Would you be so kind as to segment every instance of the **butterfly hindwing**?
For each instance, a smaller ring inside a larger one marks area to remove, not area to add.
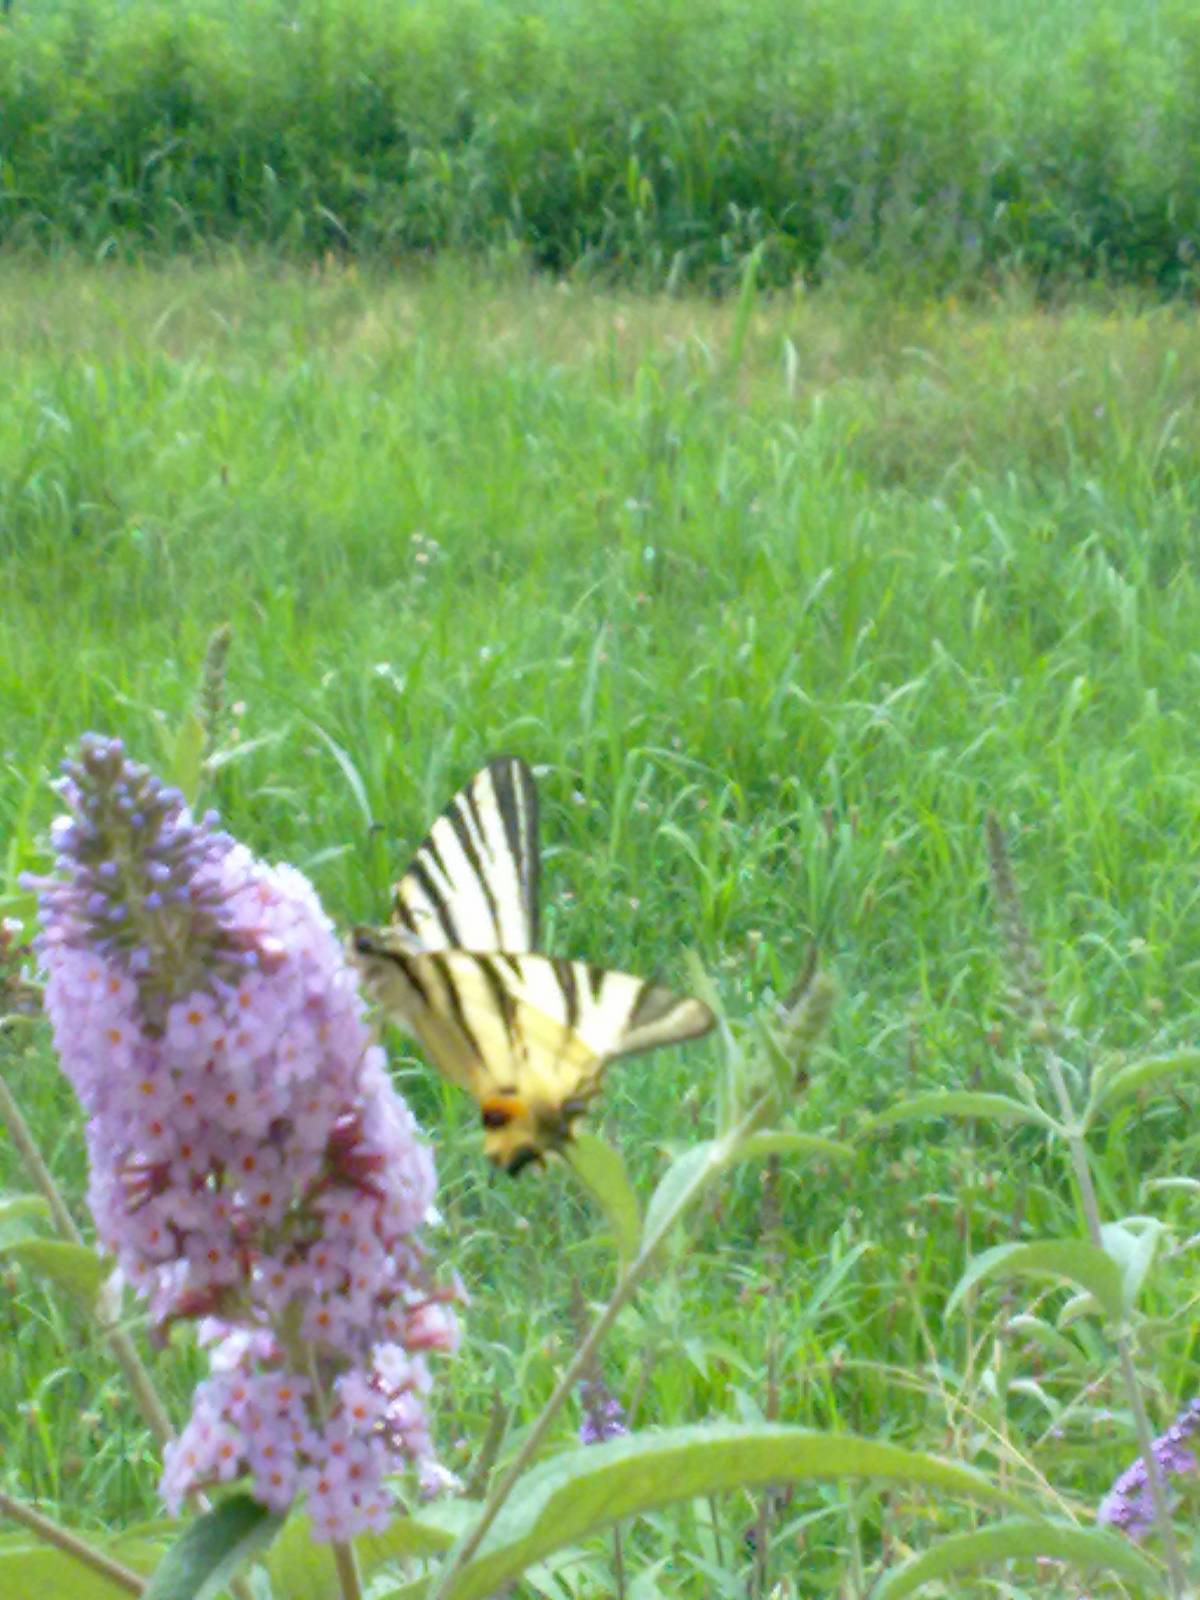
[[[712,1027],[713,1015],[703,1003],[637,977],[580,962],[527,953],[414,949],[398,928],[356,931],[355,947],[369,986],[389,1017],[415,1036],[444,1076],[470,1090],[481,1106],[488,1155],[511,1172],[569,1140],[574,1122],[597,1091],[609,1060],[694,1037]]]
[[[450,802],[414,855],[413,861],[394,889],[392,921],[424,950],[462,949],[525,952],[536,948],[538,940],[540,868],[537,789],[528,764],[516,757],[497,757],[490,761]]]

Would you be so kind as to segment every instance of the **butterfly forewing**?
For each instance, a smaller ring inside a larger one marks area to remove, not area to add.
[[[608,1060],[700,1035],[713,1025],[713,1015],[703,1003],[633,976],[580,962],[529,954],[413,950],[395,930],[358,930],[357,945],[372,991],[393,1020],[416,1036],[446,1076],[471,1089],[480,1100],[495,1094],[531,1093],[537,1099],[561,1099],[589,1093]]]
[[[481,1107],[486,1153],[513,1174],[570,1140],[575,1122],[599,1087],[606,1064],[617,1057],[694,1037],[710,1029],[715,1019],[705,1004],[636,977],[583,962],[537,955],[539,878],[537,795],[532,773],[519,758],[494,758],[454,799],[432,828],[395,890],[391,923],[384,929],[358,928],[352,946],[371,993],[391,1019],[415,1038],[440,1072],[472,1093]]]
[[[424,950],[531,951],[537,946],[539,911],[538,795],[530,768],[520,758],[498,757],[489,762],[453,799],[416,852],[411,865],[394,889],[392,921]]]

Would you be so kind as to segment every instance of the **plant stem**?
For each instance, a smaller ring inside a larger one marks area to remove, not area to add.
[[[1135,1364],[1129,1335],[1122,1327],[1115,1330],[1115,1341],[1126,1395],[1133,1414],[1139,1449],[1144,1465],[1171,1588],[1172,1600],[1185,1600],[1188,1590],[1176,1540],[1165,1486],[1153,1448],[1153,1437]],[[1046,1042],[1044,1052],[1047,1070],[1065,1129],[1089,1237],[1095,1248],[1103,1249],[1100,1211],[1088,1160],[1085,1140],[1079,1131],[1076,1115],[1058,1056],[1051,1043]]]
[[[361,1581],[353,1546],[344,1542],[334,1542],[331,1547],[338,1575],[343,1600],[362,1600],[363,1593]]]
[[[66,1241],[82,1247],[85,1243],[47,1166],[30,1129],[4,1078],[0,1074],[0,1113],[8,1127],[14,1143],[34,1183],[47,1201],[57,1231]],[[95,1316],[160,1450],[173,1438],[172,1426],[152,1381],[129,1335],[112,1321],[98,1305]]]
[[[0,1073],[0,1111],[28,1173],[47,1202],[58,1233],[68,1242],[84,1248],[85,1242],[40,1151],[36,1141],[4,1077]],[[109,1318],[100,1303],[93,1313],[160,1451],[174,1438],[174,1431],[155,1386],[128,1333]],[[84,1562],[108,1561],[61,1529],[61,1537],[46,1537]],[[25,1509],[18,1519],[37,1529],[56,1529],[56,1525]],[[249,1590],[240,1576],[229,1585],[239,1600],[249,1600]],[[187,1499],[199,1513],[209,1508],[205,1495],[194,1491]],[[145,1584],[133,1573],[139,1587],[133,1592],[141,1593]],[[117,1571],[126,1571],[113,1563]],[[5,1496],[3,1509],[9,1504]]]
[[[762,1096],[728,1135],[711,1143],[708,1155],[648,1236],[634,1261],[625,1269],[611,1297],[572,1359],[512,1463],[496,1482],[472,1530],[444,1566],[429,1600],[447,1600],[454,1578],[473,1557],[523,1472],[538,1452],[554,1420],[581,1378],[589,1372],[601,1343],[650,1266],[668,1232],[709,1180],[726,1166],[744,1140],[757,1130],[777,1104],[774,1094]]]
[[[626,1588],[621,1531],[619,1522],[613,1529],[613,1546],[615,1593],[616,1600],[625,1600],[626,1594]]]
[[[145,1591],[147,1581],[141,1575],[105,1554],[53,1521],[0,1490],[0,1514],[27,1527],[46,1543],[59,1549],[80,1564],[101,1575],[131,1594],[140,1595]]]

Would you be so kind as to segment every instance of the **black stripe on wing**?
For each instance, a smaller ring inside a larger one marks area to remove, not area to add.
[[[474,784],[454,800],[445,815],[481,890],[494,928],[499,931],[501,923],[501,910],[488,875],[488,871],[477,846],[476,839],[487,840],[475,793]],[[469,812],[474,825],[473,831],[464,812]],[[456,945],[461,941],[451,938],[451,943]]]
[[[496,757],[488,765],[497,806],[504,828],[509,851],[516,864],[528,930],[528,949],[535,950],[539,947],[540,885],[539,803],[535,779],[528,764],[518,757]]]
[[[452,948],[459,944],[458,932],[450,906],[438,888],[425,863],[424,857],[432,859],[444,875],[445,870],[432,835],[421,848],[397,889],[395,905],[402,921],[420,937],[421,930],[403,899],[403,881],[408,880],[415,882],[421,893],[431,906],[446,940]]]

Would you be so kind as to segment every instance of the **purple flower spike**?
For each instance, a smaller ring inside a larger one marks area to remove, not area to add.
[[[629,1431],[622,1405],[600,1379],[588,1379],[580,1384],[580,1399],[585,1412],[578,1436],[583,1445],[592,1445],[627,1435]]]
[[[1125,1532],[1133,1540],[1138,1541],[1153,1527],[1155,1515],[1145,1462],[1140,1456],[1117,1479],[1099,1507],[1096,1520]],[[1152,1450],[1157,1467],[1163,1479],[1196,1471],[1197,1463],[1194,1454],[1184,1447],[1184,1441],[1200,1430],[1200,1397],[1188,1403],[1177,1416],[1171,1426],[1153,1442]]]
[[[189,1491],[247,1475],[261,1501],[279,1511],[304,1494],[317,1538],[340,1540],[387,1523],[392,1502],[384,1478],[408,1462],[435,1472],[423,1398],[432,1384],[425,1353],[455,1348],[457,1288],[438,1290],[427,1280],[418,1233],[434,1197],[433,1161],[372,1040],[353,973],[308,881],[289,866],[267,867],[216,827],[211,813],[196,824],[178,795],[127,758],[119,742],[88,736],[59,790],[74,815],[53,831],[60,876],[38,883],[42,926],[37,948],[48,975],[45,1002],[61,1062],[88,1113],[89,1197],[98,1233],[161,1331],[180,1318],[201,1319],[201,1336],[212,1348],[212,1375],[196,1392],[191,1419],[166,1454],[160,1493],[174,1511]]]

